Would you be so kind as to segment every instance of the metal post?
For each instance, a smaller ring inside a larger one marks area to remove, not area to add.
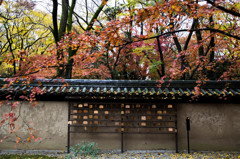
[[[123,153],[123,132],[121,132],[121,153]]]
[[[178,132],[177,119],[177,106],[175,106],[175,111],[176,115],[175,118],[176,116],[175,123],[175,127],[176,125],[175,132],[175,142],[176,146],[175,144],[176,148],[176,153],[180,152],[178,150]]]
[[[71,104],[69,102],[68,113],[68,131],[67,144],[67,153],[70,153],[70,123],[71,125],[70,120],[70,112],[71,114],[70,110],[71,112],[70,106],[71,108]]]
[[[177,132],[175,134],[176,149],[176,153],[178,153],[178,132]],[[177,131],[177,128],[176,130]]]
[[[68,139],[67,146],[67,153],[70,153],[70,124],[68,122],[68,137],[67,141]]]
[[[187,135],[188,143],[188,153],[190,153],[190,149],[189,136],[189,131],[187,131]]]
[[[123,139],[124,141],[123,136],[124,130],[124,126],[123,123],[124,125],[123,120],[124,112],[122,115],[122,111],[126,112],[125,111],[124,107],[125,109],[125,105],[123,108],[121,105],[121,152],[122,154],[124,150],[123,149],[123,141],[124,143]]]
[[[188,153],[190,153],[190,145],[189,138],[190,124],[190,119],[188,116],[186,119],[186,123],[187,135],[187,139],[188,149]]]

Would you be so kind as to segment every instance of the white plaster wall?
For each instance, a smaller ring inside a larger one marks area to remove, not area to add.
[[[177,104],[178,114],[178,128],[179,150],[187,150],[186,129],[185,121],[186,117],[190,117],[191,121],[190,142],[192,150],[231,150],[240,151],[240,104],[217,104],[184,103],[180,104]],[[0,150],[7,149],[14,149],[16,141],[16,135],[26,139],[29,133],[26,126],[26,122],[38,131],[37,135],[43,139],[37,142],[25,143],[17,147],[17,149],[25,149],[32,150],[36,149],[41,150],[66,150],[67,142],[68,102],[57,102],[53,101],[51,102],[38,102],[36,106],[32,108],[31,104],[25,103],[21,104],[20,115],[19,121],[17,123],[18,129],[15,134],[9,134],[7,126],[0,127],[0,139],[4,140],[0,145]],[[140,149],[168,149],[175,150],[175,135],[139,135],[129,134],[124,136],[124,148],[129,150]],[[120,134],[71,134],[71,144],[72,146],[83,141],[84,140],[98,143],[100,149],[110,150],[111,149],[120,149],[121,139]],[[5,106],[0,107],[1,116],[4,112],[9,111],[9,107]],[[8,135],[8,139],[3,139],[3,137]],[[32,121],[33,125],[30,124]]]
[[[180,149],[187,149],[186,130],[186,117],[189,117],[191,121],[190,140],[191,149],[196,150],[233,150],[240,151],[240,104],[218,104],[214,103],[210,104],[198,104],[196,103],[192,104],[186,103],[188,104],[178,104],[178,119],[179,141]]]
[[[8,125],[4,124],[0,129],[0,141],[2,138],[3,142],[0,145],[0,149],[26,149],[35,150],[33,149],[42,150],[66,150],[67,140],[67,133],[68,111],[68,102],[57,102],[53,101],[51,102],[37,102],[37,105],[33,107],[32,105],[27,102],[20,103],[20,104],[15,111],[17,116],[19,115],[19,117],[15,127],[16,131],[12,134],[9,133],[9,129]],[[29,137],[29,133],[28,126],[35,129],[37,133],[33,134],[43,139],[36,142],[34,141],[30,142],[26,142],[19,144],[15,147],[16,143],[16,139],[18,135],[21,139],[26,139]],[[9,106],[3,105],[0,110],[1,117],[4,112],[9,112],[10,108]],[[3,136],[7,136],[6,140]]]

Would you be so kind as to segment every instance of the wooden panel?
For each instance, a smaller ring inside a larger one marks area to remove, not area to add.
[[[70,133],[100,133],[104,132],[113,133],[118,133],[122,132],[127,133],[152,133],[156,134],[167,133],[176,133],[176,107],[172,104],[160,104],[156,103],[152,104],[140,103],[137,104],[129,103],[76,103],[71,103],[70,108],[70,119],[69,123],[71,123],[70,128],[71,126]]]

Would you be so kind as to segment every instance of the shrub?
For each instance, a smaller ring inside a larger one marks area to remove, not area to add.
[[[74,145],[76,146],[70,148],[71,153],[65,156],[68,159],[72,158],[73,157],[88,156],[93,156],[93,157],[99,154],[99,149],[97,148],[97,144],[93,142],[90,142],[84,141],[79,144]]]

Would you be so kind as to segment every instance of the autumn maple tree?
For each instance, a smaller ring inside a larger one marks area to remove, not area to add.
[[[134,79],[206,79],[233,79],[238,77],[238,66],[239,30],[239,18],[238,14],[239,8],[239,3],[232,1],[228,3],[221,1],[215,1],[214,5],[211,1],[156,1],[133,1],[129,0],[126,4],[115,3],[115,6],[108,6],[107,1],[103,1],[98,5],[95,13],[93,13],[91,17],[87,9],[86,14],[86,19],[74,10],[76,6],[76,1],[69,2],[62,0],[62,9],[60,21],[58,23],[57,14],[59,2],[53,1],[52,20],[53,24],[50,29],[53,35],[55,43],[48,51],[48,54],[36,57],[43,60],[36,64],[34,57],[24,60],[30,65],[27,70],[26,74],[41,76],[40,69],[43,74],[43,70],[51,71],[52,77],[73,78]]]
[[[116,7],[106,9],[107,13],[105,24],[106,27],[99,25],[94,26],[94,30],[85,32],[79,34],[75,32],[63,39],[61,43],[64,49],[71,47],[78,48],[75,58],[76,64],[81,64],[73,70],[77,75],[78,78],[101,78],[124,79],[159,79],[163,78],[168,79],[231,79],[238,78],[238,59],[239,25],[239,16],[235,16],[235,12],[239,7],[239,3],[217,3],[218,7],[209,2],[201,3],[190,1],[179,1],[149,2],[145,4],[144,1],[128,1],[128,4]],[[230,7],[235,8],[230,12],[225,11]],[[98,75],[99,69],[103,69],[104,73]],[[230,52],[228,45],[231,45],[233,49]],[[87,40],[80,39],[84,36]],[[84,59],[88,59],[85,64]],[[98,44],[94,43],[97,39]],[[81,67],[80,71],[76,70]]]
[[[15,75],[23,69],[27,69],[22,65],[24,57],[36,56],[37,54],[41,54],[45,51],[48,46],[48,39],[51,39],[50,31],[43,26],[42,20],[45,19],[47,22],[47,15],[41,12],[33,10],[35,4],[30,2],[28,3],[24,3],[22,2],[17,4],[11,1],[6,1],[2,6],[0,17],[1,29],[0,35],[1,39],[1,43],[0,47],[1,57],[0,56],[1,64],[1,75],[4,76]]]

